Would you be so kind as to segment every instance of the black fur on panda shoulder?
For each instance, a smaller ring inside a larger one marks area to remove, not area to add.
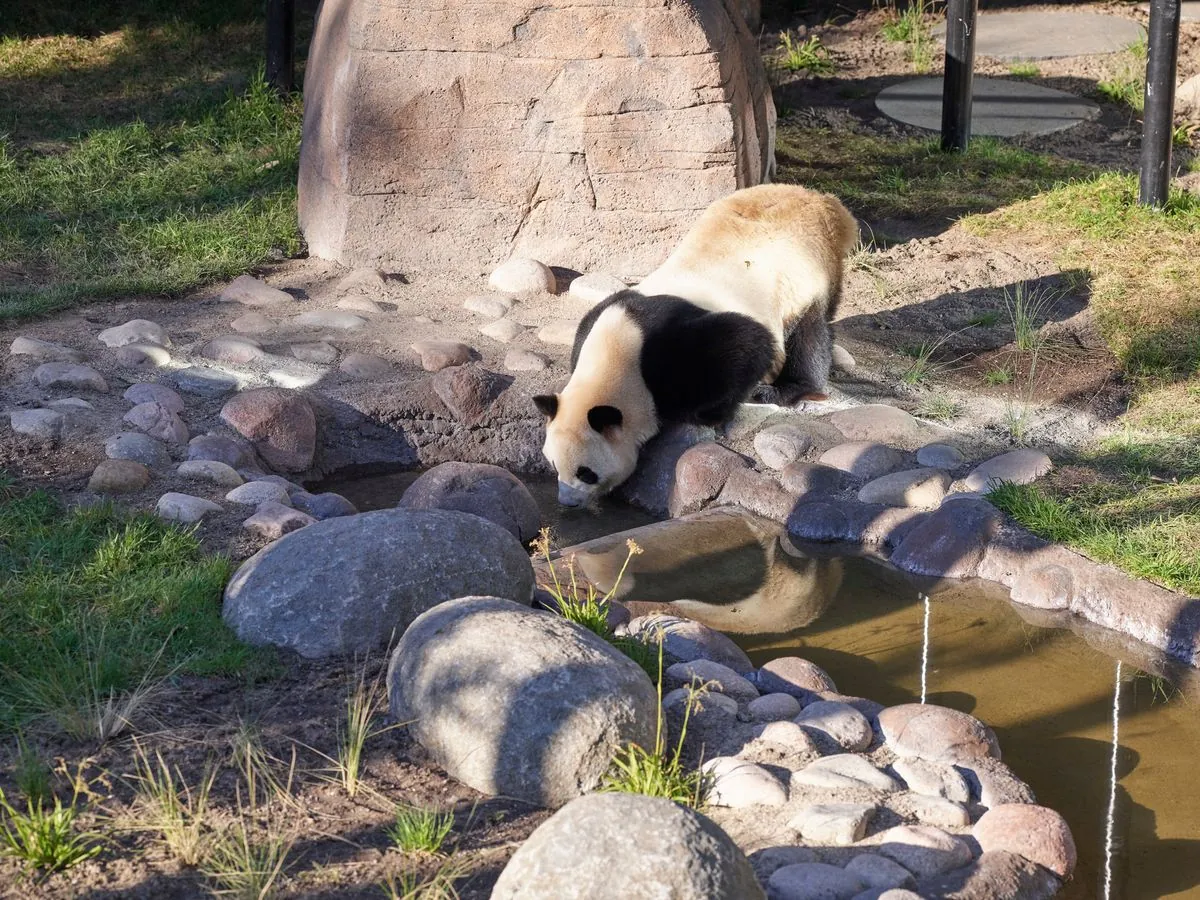
[[[642,332],[641,372],[662,422],[680,422],[716,426],[731,420],[739,404],[746,400],[770,367],[777,351],[771,333],[757,321],[738,313],[708,311],[686,300],[670,296],[647,297],[629,290],[616,293],[595,306],[579,323],[570,362],[573,372],[584,342],[600,314],[614,304],[621,307]]]

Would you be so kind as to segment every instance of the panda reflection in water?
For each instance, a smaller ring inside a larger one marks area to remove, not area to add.
[[[670,421],[716,426],[731,420],[739,405],[750,397],[789,406],[803,400],[825,400],[833,340],[829,325],[839,299],[844,259],[858,239],[857,222],[835,197],[792,185],[763,185],[739,191],[709,206],[665,262],[635,288],[613,294],[590,311],[578,326],[571,358],[572,375],[561,393],[533,398],[548,421],[543,453],[558,472],[558,501],[565,506],[588,506],[626,480],[635,471],[641,446]]]

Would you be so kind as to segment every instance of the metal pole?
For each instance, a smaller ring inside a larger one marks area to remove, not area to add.
[[[946,45],[942,108],[942,151],[966,151],[970,139],[977,0],[947,0]]]
[[[294,57],[295,39],[294,16],[294,0],[267,0],[266,9],[266,79],[280,94],[290,94],[294,89]]]
[[[1139,203],[1161,207],[1166,203],[1170,178],[1176,67],[1181,11],[1180,0],[1151,0],[1142,146],[1141,150]]]

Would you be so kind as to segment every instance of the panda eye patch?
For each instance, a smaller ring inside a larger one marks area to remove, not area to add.
[[[598,483],[599,479],[596,473],[588,467],[579,467],[576,473],[578,480],[587,485],[594,485]]]

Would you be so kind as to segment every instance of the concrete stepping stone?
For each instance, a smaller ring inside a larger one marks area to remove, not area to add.
[[[549,267],[537,260],[517,257],[509,260],[495,269],[489,277],[489,286],[496,290],[506,293],[557,293],[556,278]]]
[[[1065,92],[1022,81],[974,77],[971,133],[980,136],[1014,137],[1020,135],[1040,135],[1064,130],[1099,115],[1099,108],[1095,103]],[[876,106],[880,112],[900,122],[933,131],[940,131],[943,83],[941,77],[908,80],[884,89],[876,96]],[[1062,41],[1061,35],[1055,35],[1055,41]]]
[[[891,506],[930,509],[938,507],[951,483],[951,478],[944,470],[933,468],[923,468],[888,474],[872,480],[862,487],[858,493],[858,498],[861,502]]]
[[[136,383],[127,388],[123,395],[123,399],[135,405],[151,402],[155,402],[175,413],[182,413],[184,409],[184,402],[177,392],[166,386],[152,383]]]
[[[747,761],[730,757],[716,757],[703,764],[703,770],[714,778],[708,800],[712,805],[738,808],[755,805],[780,806],[787,802],[788,793],[785,785],[764,767]]]
[[[797,460],[812,446],[812,437],[802,427],[785,423],[765,428],[756,435],[753,442],[756,453],[765,465],[776,470],[781,470]]]
[[[297,315],[290,320],[293,326],[300,328],[328,328],[338,330],[357,330],[363,328],[368,324],[368,320],[359,315],[341,310],[314,310]]]
[[[1010,61],[1048,59],[1112,53],[1124,50],[1144,36],[1145,31],[1139,23],[1131,19],[1101,13],[1057,11],[1040,11],[981,12],[976,19],[975,55]],[[932,29],[932,33],[940,42],[945,43],[946,25],[942,23]]]
[[[546,357],[530,351],[514,348],[507,352],[503,362],[503,366],[508,372],[543,371],[548,368],[549,362]]]
[[[390,361],[381,357],[369,354],[357,352],[350,352],[342,361],[338,367],[341,372],[353,378],[361,380],[373,380],[385,378],[393,373],[394,367]]]
[[[480,333],[501,343],[510,343],[526,330],[524,326],[508,318],[500,318],[479,328]]]
[[[857,710],[847,704],[834,701],[817,701],[808,704],[793,720],[799,726],[838,745],[842,750],[853,752],[866,750],[873,741],[873,732],[869,721]]]
[[[276,540],[289,533],[318,522],[313,516],[274,501],[266,501],[259,506],[254,514],[243,521],[243,527],[248,531],[268,540]]]
[[[56,442],[61,438],[65,422],[63,413],[50,409],[33,409],[10,412],[10,425],[14,433],[45,443]]]
[[[117,363],[128,368],[143,369],[161,368],[171,363],[171,354],[166,350],[156,345],[144,343],[130,343],[119,348],[115,355]]]
[[[49,362],[38,366],[33,373],[33,380],[39,386],[45,388],[66,388],[74,390],[89,390],[106,394],[109,388],[107,382],[100,373],[90,366],[66,362]]]
[[[572,280],[568,288],[569,295],[579,299],[593,306],[603,301],[613,294],[627,289],[627,285],[617,277],[600,273],[588,273],[580,276]]]
[[[207,343],[201,350],[201,355],[212,360],[238,365],[251,363],[262,358],[265,354],[261,344],[256,340],[243,336],[226,335],[215,338]]]
[[[187,426],[182,422],[177,413],[157,401],[148,401],[136,405],[124,415],[122,420],[153,438],[163,441],[168,444],[186,444],[190,436]]]
[[[242,484],[228,492],[225,496],[226,501],[239,505],[257,506],[263,503],[273,502],[286,506],[291,506],[288,490],[283,486],[267,481],[254,481]]]
[[[935,827],[900,825],[878,834],[878,853],[898,863],[919,878],[934,876],[970,863],[972,856],[968,842]]]
[[[221,300],[251,307],[271,306],[296,302],[294,297],[286,292],[268,285],[251,275],[241,275],[225,287],[221,294]]]
[[[910,872],[902,866],[890,859],[873,853],[865,853],[854,857],[845,865],[845,871],[856,876],[870,888],[885,890],[914,887],[915,880]]]
[[[146,466],[133,460],[117,459],[106,459],[97,465],[89,479],[88,490],[99,494],[119,494],[136,492],[145,487],[150,481],[150,472]]]
[[[111,459],[127,459],[136,461],[152,468],[165,468],[172,462],[166,448],[162,443],[147,435],[137,432],[125,432],[109,438],[105,444],[105,455]]]
[[[169,492],[161,497],[156,506],[156,513],[163,519],[184,524],[193,524],[200,521],[208,515],[221,512],[222,508],[217,504],[202,498],[176,492]]]
[[[855,843],[865,836],[866,829],[878,808],[872,803],[828,803],[811,805],[803,808],[787,823],[787,827],[798,833],[806,841],[820,845],[847,846]]]
[[[236,391],[240,385],[236,376],[213,369],[193,366],[178,370],[173,376],[174,382],[179,391],[210,399],[214,399]]]
[[[863,757],[848,753],[822,757],[792,775],[792,781],[797,784],[836,790],[858,790],[867,789],[888,792],[898,792],[903,789],[898,781],[880,770]]]
[[[1038,450],[1023,448],[990,459],[973,469],[964,481],[964,490],[986,492],[1000,482],[1007,482],[1018,485],[1027,484],[1048,473],[1053,467],[1053,463],[1045,453]]]
[[[116,349],[131,344],[149,344],[164,348],[171,348],[171,342],[166,330],[160,325],[152,321],[143,319],[135,319],[121,325],[106,329],[100,332],[97,339],[108,347]]]
[[[506,315],[512,308],[513,302],[509,297],[497,295],[474,295],[464,300],[463,307],[467,310],[491,319],[497,319]]]
[[[537,333],[538,340],[552,345],[573,346],[576,331],[578,327],[578,322],[572,321],[556,321],[544,325]]]
[[[905,454],[885,444],[869,441],[854,441],[838,445],[825,452],[819,459],[819,463],[848,473],[856,477],[869,479],[878,477],[905,466],[908,458]]]
[[[243,477],[231,466],[225,463],[214,460],[195,459],[182,462],[176,470],[179,475],[183,477],[211,483],[220,487],[233,488],[241,486],[244,482]]]
[[[60,362],[79,363],[85,359],[85,355],[81,352],[55,343],[27,337],[20,336],[14,339],[10,347],[10,356],[29,356],[39,360]]]
[[[942,443],[933,443],[920,448],[917,453],[917,462],[924,467],[951,470],[958,468],[965,462],[965,455],[954,446]]]
[[[459,342],[444,340],[422,340],[412,344],[410,349],[418,355],[423,369],[430,372],[438,372],[445,368],[464,365],[480,356],[471,346]]]
[[[813,862],[787,865],[776,870],[767,881],[767,897],[771,900],[852,900],[865,886],[859,878],[843,869],[826,863]]]

